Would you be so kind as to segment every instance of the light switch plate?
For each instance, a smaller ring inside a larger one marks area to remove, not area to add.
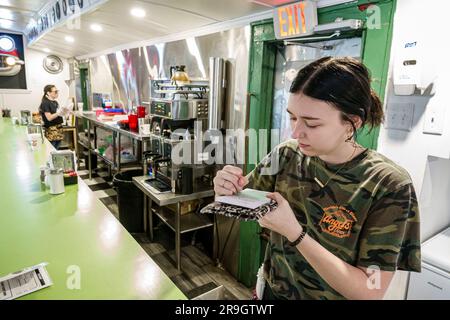
[[[423,133],[428,134],[442,135],[443,133],[445,118],[445,108],[441,106],[434,106],[426,110],[425,114],[424,125]]]
[[[389,103],[387,107],[386,118],[386,129],[394,129],[399,130],[410,131],[412,126],[414,114],[414,109],[415,105],[412,103]]]

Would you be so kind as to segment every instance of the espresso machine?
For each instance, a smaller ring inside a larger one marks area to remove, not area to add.
[[[203,131],[208,129],[208,118],[209,110],[208,103],[209,81],[174,82],[171,78],[166,80],[151,80],[150,105],[150,135],[149,154],[155,159],[152,163],[152,176],[154,180],[148,182],[152,187],[161,192],[168,191],[179,194],[188,194],[212,189],[213,185],[212,181],[216,173],[215,166],[205,164],[201,159],[201,152],[203,146],[200,140]],[[175,158],[172,150],[177,152]]]

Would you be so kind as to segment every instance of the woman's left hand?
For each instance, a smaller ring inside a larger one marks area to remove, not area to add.
[[[303,229],[295,216],[295,215],[286,199],[283,198],[280,193],[276,192],[267,195],[268,198],[275,200],[278,204],[278,208],[268,213],[264,216],[258,220],[260,226],[271,230],[278,233],[286,238],[292,242],[296,240],[298,236],[302,233]]]

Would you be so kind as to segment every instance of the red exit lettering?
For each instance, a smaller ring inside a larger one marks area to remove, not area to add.
[[[306,33],[305,8],[305,3],[299,3],[291,6],[278,8],[279,28],[280,33],[281,37],[287,37],[304,33]]]

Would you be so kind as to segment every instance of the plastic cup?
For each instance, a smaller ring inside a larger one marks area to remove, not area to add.
[[[130,114],[129,116],[128,114],[129,126],[130,130],[137,130],[138,124],[138,116],[135,114]]]

